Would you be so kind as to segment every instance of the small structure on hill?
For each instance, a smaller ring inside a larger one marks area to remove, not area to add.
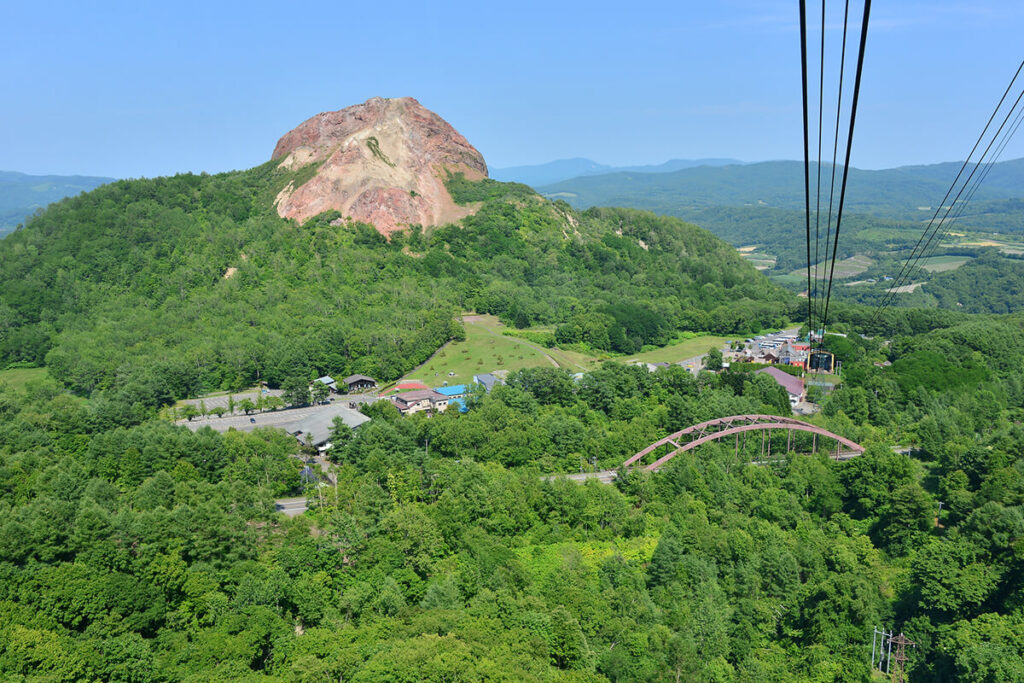
[[[307,464],[302,469],[300,472],[300,481],[303,486],[309,486],[319,484],[320,478],[316,471],[312,467]]]
[[[343,382],[346,386],[349,393],[368,390],[376,388],[377,384],[374,379],[368,376],[359,374],[355,374],[344,378]]]
[[[805,367],[808,358],[809,344],[788,341],[778,348],[777,353],[780,363]]]

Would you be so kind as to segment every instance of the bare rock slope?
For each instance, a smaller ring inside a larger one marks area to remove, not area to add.
[[[412,98],[389,99],[373,98],[364,103],[333,112],[322,113],[307,120],[278,140],[272,157],[283,167],[294,169],[322,162],[311,179],[297,187],[290,184],[276,198],[278,214],[301,222],[327,210],[336,210],[346,217],[372,224],[385,235],[413,224],[435,226],[454,221],[471,213],[473,208],[455,204],[444,184],[447,172],[463,172],[471,181],[487,177],[487,166],[481,154],[447,122]]]

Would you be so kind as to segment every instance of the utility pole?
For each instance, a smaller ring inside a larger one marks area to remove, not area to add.
[[[890,635],[889,644],[895,643],[897,647],[895,655],[893,656],[896,662],[896,669],[893,675],[893,683],[904,683],[904,665],[907,660],[905,649],[906,646],[916,647],[916,643],[907,638],[902,632],[894,638]]]
[[[887,632],[884,628],[880,630],[875,626],[873,635],[871,664],[872,668],[884,673],[889,673],[889,656],[887,656],[887,644],[891,642],[892,632]],[[888,649],[891,651],[891,644]]]

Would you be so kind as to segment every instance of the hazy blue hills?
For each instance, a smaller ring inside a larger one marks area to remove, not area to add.
[[[535,187],[546,185],[584,176],[601,175],[620,172],[664,173],[702,166],[719,166],[744,163],[736,159],[714,158],[690,160],[686,159],[673,159],[661,164],[653,165],[615,167],[601,164],[587,158],[574,158],[553,161],[543,164],[491,169],[490,176],[498,181],[523,183]]]
[[[804,205],[803,164],[797,161],[772,161],[739,165],[706,165],[661,173],[626,171],[580,177],[542,186],[539,190],[548,197],[564,199],[576,207],[603,205],[626,206],[677,215],[683,210],[711,206],[757,206],[784,209],[802,209]],[[941,201],[961,166],[961,161],[940,164],[877,170],[851,169],[846,200],[846,210],[897,220],[927,220]],[[997,163],[980,186],[971,205],[974,210],[1000,216],[1020,208],[1019,198],[1024,197],[1024,158]],[[831,167],[822,166],[822,185],[826,189],[832,173]],[[812,193],[817,173],[812,167]],[[838,199],[838,178],[841,168],[836,168],[836,182]]]
[[[76,195],[113,181],[113,178],[84,176],[32,175],[8,171],[0,171],[0,236],[12,231],[16,226],[22,223],[37,210],[66,197]]]

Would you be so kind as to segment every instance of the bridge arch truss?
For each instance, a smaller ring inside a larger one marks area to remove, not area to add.
[[[835,458],[842,459],[841,447],[845,446],[852,455],[860,455],[865,449],[855,442],[811,424],[794,418],[770,415],[750,414],[713,419],[691,426],[662,438],[629,458],[623,463],[622,468],[638,467],[644,457],[666,445],[674,448],[643,468],[654,472],[678,454],[691,450],[703,444],[735,435],[737,453],[739,449],[740,435],[749,432],[762,432],[762,459],[765,455],[765,446],[767,443],[767,456],[771,457],[771,442],[770,435],[773,430],[788,430],[787,451],[789,451],[794,431],[814,434],[812,450],[816,450],[818,436],[836,441]]]

